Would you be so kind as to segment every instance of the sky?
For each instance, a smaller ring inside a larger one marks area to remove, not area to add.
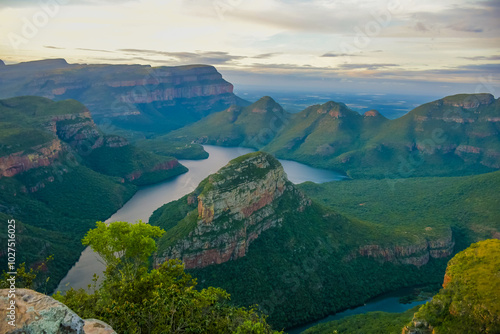
[[[309,0],[40,0],[0,0],[0,58],[7,64],[49,58],[64,58],[70,63],[147,64],[154,66],[173,66],[189,64],[208,64],[216,66],[226,79],[238,87],[296,91],[394,93],[418,95],[445,95],[482,92],[500,95],[500,0],[478,1],[454,0]]]

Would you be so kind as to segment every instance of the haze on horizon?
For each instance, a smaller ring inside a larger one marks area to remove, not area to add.
[[[416,95],[444,95],[485,92],[498,96],[500,91],[500,19],[500,2],[496,0],[477,1],[455,0],[434,1],[396,0],[383,1],[313,0],[167,0],[50,0],[34,1],[1,0],[0,5],[0,58],[7,64],[49,58],[64,58],[71,63],[149,64],[153,66],[174,66],[199,63],[214,65],[235,86],[311,91],[353,91],[375,93],[400,93]]]

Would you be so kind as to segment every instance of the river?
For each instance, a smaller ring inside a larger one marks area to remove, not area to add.
[[[364,305],[331,315],[317,321],[286,330],[286,334],[299,334],[309,328],[322,323],[341,319],[345,317],[370,312],[378,311],[394,313],[400,313],[419,305],[426,303],[429,300],[411,302],[406,304],[400,303],[400,298],[411,294],[412,290],[411,288],[403,288],[396,291],[381,295],[370,300]]]
[[[105,222],[109,223],[115,221],[136,222],[140,220],[148,222],[150,215],[158,208],[164,204],[177,199],[193,191],[202,180],[225,165],[231,160],[237,157],[255,151],[251,149],[239,147],[223,147],[204,145],[205,150],[209,153],[209,158],[202,160],[179,160],[190,170],[188,172],[166,181],[155,185],[143,187],[121,208]],[[101,278],[105,267],[96,254],[88,246],[82,253],[79,259],[60,283],[57,290],[65,291],[72,287],[76,289],[85,288],[92,282],[93,273],[97,273]],[[308,181],[319,183],[343,179],[344,177],[332,171],[315,168],[294,161],[280,160],[290,181],[296,184]]]

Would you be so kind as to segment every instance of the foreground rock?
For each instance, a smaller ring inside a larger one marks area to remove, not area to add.
[[[8,323],[10,320],[4,312],[4,318],[0,323],[0,333],[11,334],[17,333],[36,334],[44,333],[49,334],[117,334],[110,326],[103,322],[95,319],[83,320],[75,313],[63,304],[48,296],[29,289],[17,289],[15,292],[15,327]],[[9,289],[0,289],[0,308],[6,311],[10,304],[9,293]]]

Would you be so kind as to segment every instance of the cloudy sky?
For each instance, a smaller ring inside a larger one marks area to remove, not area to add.
[[[463,92],[489,92],[500,96],[500,1],[430,0],[231,0],[44,0],[39,1],[0,0],[0,59],[8,64],[45,58],[64,58],[71,63],[134,63],[169,66],[198,63],[215,65],[234,86],[316,91],[359,91],[375,93],[395,93],[448,95]]]

